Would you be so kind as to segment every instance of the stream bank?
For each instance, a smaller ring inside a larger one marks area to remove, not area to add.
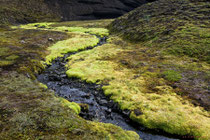
[[[96,121],[107,123],[111,123],[119,126],[126,130],[130,130],[134,131],[139,134],[142,139],[147,140],[168,140],[178,138],[178,136],[174,136],[166,133],[154,130],[150,130],[141,126],[137,125],[129,118],[130,111],[127,110],[121,111],[117,104],[110,100],[103,93],[102,88],[101,90],[102,85],[91,84],[82,81],[76,78],[68,78],[66,74],[66,70],[65,66],[67,62],[66,63],[66,58],[74,54],[79,53],[77,52],[73,53],[70,53],[61,58],[58,58],[52,61],[52,65],[48,66],[43,73],[37,75],[37,79],[44,84],[48,85],[48,88],[54,90],[57,95],[66,99],[72,102],[80,103],[82,109],[81,110],[80,116],[87,120]],[[94,47],[100,46],[106,43],[106,37],[100,38],[100,42]],[[92,47],[86,49],[92,49]]]

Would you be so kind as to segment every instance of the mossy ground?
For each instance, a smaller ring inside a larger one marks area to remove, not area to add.
[[[78,116],[74,111],[78,109],[77,104],[73,104],[65,101],[60,102],[61,98],[55,97],[53,92],[51,92],[45,88],[40,87],[38,82],[35,82],[27,78],[23,75],[15,72],[8,73],[1,73],[0,88],[0,139],[6,140],[13,139],[85,139],[93,139],[91,140],[100,139],[120,139],[124,140],[129,139],[137,140],[138,136],[136,133],[122,130],[122,129],[111,124],[106,124],[95,122],[90,122],[83,119]],[[72,111],[72,106],[74,106]]]
[[[210,31],[209,26],[210,22],[209,20],[210,2],[206,0],[161,0],[148,4],[144,5],[129,13],[119,18],[112,23],[109,27],[111,31],[116,33],[122,36],[126,39],[137,42],[145,42],[150,47],[159,49],[161,53],[174,55],[179,56],[186,56],[210,63],[210,41]]]
[[[182,102],[182,105],[186,105],[185,101],[190,101],[190,105],[201,106],[206,110],[208,114],[204,122],[201,120],[197,119],[198,116],[190,113],[186,110],[180,111],[187,114],[182,116],[179,109],[172,111],[175,114],[179,112],[179,115],[171,116],[166,117],[169,121],[158,125],[164,129],[172,133],[178,133],[182,134],[188,132],[192,135],[198,136],[197,139],[209,139],[209,132],[208,134],[209,125],[203,126],[203,128],[197,125],[200,121],[201,125],[209,124],[210,95],[209,74],[210,67],[209,62],[210,51],[209,20],[209,6],[210,4],[208,0],[160,0],[142,6],[131,12],[113,21],[109,26],[110,31],[118,35],[131,42],[135,42],[140,45],[133,45],[132,51],[117,56],[116,58],[121,58],[122,64],[128,68],[137,70],[137,77],[146,77],[145,85],[147,89],[140,89],[146,93],[168,94],[175,93],[183,98],[178,99]],[[143,115],[139,117],[132,117],[138,122],[150,125],[148,117]],[[180,130],[171,131],[169,126],[173,126],[175,128],[180,128]],[[179,108],[179,103],[174,103],[174,107]],[[178,123],[178,125],[174,126],[170,124],[171,122]],[[165,107],[161,103],[159,106]],[[158,111],[159,115],[163,113]],[[154,118],[156,122],[158,122],[156,118]],[[182,122],[184,117],[186,119]],[[205,135],[202,137],[198,135]],[[131,116],[135,116],[133,113]],[[198,122],[193,121],[198,120]]]
[[[73,55],[68,58],[69,59],[67,75],[70,77],[75,77],[80,78],[88,82],[98,83],[103,85],[104,93],[120,105],[121,109],[130,109],[132,112],[130,117],[137,122],[151,128],[158,128],[173,134],[186,135],[191,135],[201,139],[208,139],[210,126],[209,112],[198,106],[194,106],[190,100],[180,97],[180,87],[174,86],[181,83],[183,79],[188,85],[188,78],[186,74],[198,73],[202,71],[202,75],[205,77],[210,68],[208,63],[203,62],[199,64],[195,62],[192,69],[191,59],[187,57],[185,59],[174,56],[166,55],[160,55],[158,50],[148,49],[147,45],[139,44],[131,44],[122,40],[115,36],[114,36],[109,39],[109,43],[90,50]],[[192,78],[202,81],[202,84],[208,86],[208,80],[196,77]],[[135,110],[139,110],[142,114],[134,114]],[[205,88],[201,90],[205,92]],[[195,87],[196,85],[190,85]]]
[[[132,111],[130,117],[137,122],[151,128],[158,128],[170,133],[182,135],[193,135],[200,139],[209,139],[209,111],[208,97],[209,85],[209,72],[210,68],[209,64],[204,61],[200,62],[197,57],[189,57],[189,55],[170,55],[170,53],[160,50],[159,48],[151,47],[154,40],[132,44],[124,41],[116,36],[111,36],[108,44],[101,46],[92,50],[84,51],[70,57],[69,61],[67,74],[71,77],[77,77],[90,82],[103,84],[104,93],[120,105],[121,109],[128,109]],[[68,37],[72,39],[79,36],[83,38],[92,38],[92,36],[84,33],[88,26],[95,27],[93,26],[102,27],[111,21],[91,23],[89,20],[84,27],[83,23],[75,22],[55,23],[51,24],[45,23],[40,23],[21,26],[28,29],[17,28],[8,30],[3,29],[2,44],[1,62],[13,60],[12,64],[5,64],[1,66],[2,80],[0,81],[2,86],[1,93],[2,98],[1,105],[3,116],[10,116],[1,118],[1,125],[6,128],[0,136],[8,138],[15,138],[32,139],[36,136],[43,138],[53,138],[68,137],[74,139],[127,139],[138,138],[136,134],[132,132],[123,131],[119,128],[112,125],[86,121],[78,117],[74,111],[79,112],[78,106],[74,104],[63,104],[60,99],[56,98],[43,87],[37,88],[38,83],[31,82],[29,79],[19,74],[11,72],[13,70],[20,70],[25,74],[30,67],[31,74],[43,69],[40,60],[44,60],[48,56],[70,52],[57,49],[67,42],[71,47],[71,43],[66,40],[59,45],[55,42]],[[53,38],[55,44],[51,47],[47,48],[52,42],[48,40],[48,33],[56,35]],[[32,45],[31,48],[22,41],[37,44],[33,40],[40,40],[42,45]],[[75,30],[69,33],[64,33],[74,24],[78,24],[78,28],[70,28]],[[9,49],[15,46],[19,46],[16,48],[22,48],[12,53]],[[36,48],[41,49],[41,53],[33,50]],[[25,55],[21,55],[25,48],[27,50]],[[25,104],[30,105],[28,109],[25,108]],[[14,112],[13,107],[15,106],[18,111]],[[93,29],[94,33],[102,33]],[[21,104],[14,105],[15,101]],[[54,54],[54,49],[59,51]],[[29,38],[24,39],[30,33]],[[136,110],[141,113],[135,114]],[[200,97],[196,97],[198,92]],[[204,105],[205,109],[200,107]],[[43,38],[47,39],[43,42]],[[85,47],[89,46],[85,43]],[[32,57],[24,57],[28,55]],[[31,128],[26,130],[23,128]],[[190,100],[189,97],[195,100]],[[204,35],[206,38],[206,31]],[[21,100],[18,100],[20,96]]]
[[[100,20],[97,22],[96,20],[95,23],[91,24],[93,27],[88,26],[88,21],[86,26],[85,26],[78,21],[74,23],[77,23],[77,26],[70,26],[75,24],[71,24],[71,22],[62,22],[64,23],[53,22],[49,23],[51,22],[35,23],[29,24],[17,26],[13,26],[13,28],[17,28],[32,29],[48,30],[57,31],[69,32],[80,33],[87,33],[95,35],[102,37],[107,36],[109,35],[109,31],[105,28],[101,28],[103,27],[108,23],[106,22],[110,23],[111,20],[101,20],[105,23],[103,24],[100,23],[101,22]],[[100,24],[97,24],[99,22]],[[93,20],[92,22],[94,22]]]
[[[95,42],[98,41],[94,36],[79,32],[80,33],[68,33],[49,30],[31,29],[23,29],[19,28],[13,29],[1,26],[0,47],[0,78],[1,76],[0,85],[0,139],[75,139],[123,139],[139,139],[139,136],[135,132],[125,131],[118,127],[111,124],[105,124],[97,122],[90,122],[83,119],[78,116],[80,109],[77,103],[70,103],[65,100],[55,96],[53,92],[49,91],[46,86],[30,79],[28,77],[35,79],[34,74],[41,72],[44,68],[43,62],[46,60],[46,57],[53,53],[53,49],[50,53],[49,46],[55,46],[57,42],[66,39],[73,39],[73,37],[83,40],[78,43],[84,43],[84,38],[91,39]],[[67,40],[71,48],[71,42]],[[87,42],[86,46],[91,44]],[[49,39],[50,37],[54,40]]]
[[[99,43],[99,39],[95,36],[103,37],[106,36],[110,35],[109,34],[108,30],[104,28],[100,28],[101,26],[105,26],[104,25],[100,23],[101,22],[100,20],[97,22],[97,21],[91,25],[94,26],[94,25],[97,27],[92,28],[88,28],[86,27],[87,25],[84,27],[80,27],[84,25],[80,23],[82,22],[75,22],[79,24],[76,25],[82,25],[79,27],[73,27],[69,25],[72,25],[71,22],[58,23],[54,22],[50,23],[45,22],[41,23],[35,23],[17,26],[14,26],[11,28],[16,29],[35,29],[47,31],[51,31],[68,32],[69,38],[69,39],[56,43],[47,50],[51,53],[46,57],[46,63],[49,64],[50,64],[50,62],[56,58],[61,57],[65,54],[67,53],[74,52],[81,50],[83,50],[89,47],[93,47],[97,45]],[[102,22],[104,23],[105,24],[110,22],[110,20],[106,20]],[[99,22],[99,25],[97,24]]]
[[[38,30],[12,29],[6,26],[1,28],[2,30],[0,33],[0,66],[4,71],[16,70],[20,72],[24,72],[25,74],[33,77],[34,79],[34,73],[37,73],[41,71],[44,67],[41,62],[49,53],[50,52],[46,49],[52,44],[57,41],[66,39],[69,36],[65,33],[59,32],[54,31]],[[54,42],[48,40],[49,38],[53,38]]]
[[[45,3],[44,0],[1,0],[0,3],[0,24],[7,24],[22,23],[47,21],[59,21],[60,19],[60,17],[58,13],[56,14],[51,10],[49,8]]]

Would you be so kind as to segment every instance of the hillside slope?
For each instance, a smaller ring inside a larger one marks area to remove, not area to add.
[[[144,5],[129,13],[119,18],[112,23],[109,27],[111,31],[122,35],[123,37],[132,41],[141,41],[145,42],[150,40],[149,45],[159,47],[163,49],[168,53],[181,56],[185,55],[196,58],[206,61],[210,64],[210,47],[209,43],[210,31],[209,24],[210,26],[210,2],[207,0],[160,0],[149,4]]]
[[[46,21],[55,21],[60,19],[59,14],[54,14],[52,10],[50,10],[47,4],[45,4],[44,0],[4,0],[0,0],[0,24],[4,23],[25,23],[29,22]]]
[[[113,1],[105,0],[96,0],[92,1],[88,0],[0,0],[0,23],[22,23],[42,21],[56,21],[60,20],[64,21],[73,20],[81,20],[94,19],[113,18],[118,17],[128,12],[141,5],[154,0],[111,0]]]

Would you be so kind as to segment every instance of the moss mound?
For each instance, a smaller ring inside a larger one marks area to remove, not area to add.
[[[168,65],[173,63],[174,58],[170,58],[161,60],[158,56],[148,52],[148,49],[140,44],[134,44],[128,43],[115,36],[110,38],[108,43],[93,49],[75,54],[69,57],[68,69],[67,74],[70,77],[76,77],[89,82],[102,84],[105,95],[109,96],[111,99],[119,104],[122,110],[127,109],[132,112],[130,118],[141,124],[142,124],[151,129],[161,129],[169,133],[181,135],[190,135],[197,139],[209,139],[208,131],[210,127],[209,123],[209,112],[204,110],[202,107],[196,107],[188,100],[181,98],[175,88],[173,88],[174,83],[181,81],[184,72],[177,70],[179,65],[177,66]],[[180,60],[175,60],[179,63],[183,61]],[[195,84],[190,86],[195,87]],[[188,82],[186,79],[185,84]]]
[[[134,140],[138,140],[139,136],[135,133],[130,131],[125,131],[118,127],[111,124],[106,124],[95,122],[90,122],[85,120],[81,118],[76,114],[80,110],[78,105],[74,103],[69,103],[68,101],[55,97],[53,93],[46,89],[42,87],[37,83],[29,79],[22,75],[15,72],[8,73],[1,73],[0,88],[0,139],[54,139],[108,139],[117,139],[124,140],[129,139]]]
[[[148,47],[158,47],[161,52],[180,56],[184,56],[184,55],[206,61],[210,64],[210,48],[209,44],[210,36],[210,27],[209,29],[210,20],[209,22],[210,16],[209,14],[210,10],[210,2],[206,0],[160,0],[142,6],[131,12],[117,19],[109,25],[110,30],[121,35],[125,38],[132,41],[143,42],[147,42]]]
[[[70,102],[62,98],[55,96],[53,92],[47,89],[46,85],[40,83],[35,80],[30,79],[29,77],[35,78],[33,74],[38,73],[44,69],[44,65],[42,63],[46,57],[50,58],[55,56],[62,55],[67,52],[76,51],[92,45],[95,43],[97,44],[98,40],[95,36],[83,33],[84,29],[80,32],[73,31],[70,33],[63,32],[64,27],[53,29],[45,29],[37,27],[31,29],[31,27],[26,29],[20,28],[12,29],[6,26],[0,26],[0,86],[0,139],[10,140],[11,139],[80,139],[88,139],[92,140],[109,139],[115,139],[124,140],[129,139],[134,140],[138,140],[139,136],[134,132],[124,130],[111,124],[107,124],[96,122],[92,122],[85,120],[78,116],[80,110],[80,106],[74,102]],[[98,35],[108,33],[95,30],[88,30],[93,33],[100,32]],[[52,23],[37,23],[41,26],[47,26]],[[98,24],[96,21],[91,25]]]

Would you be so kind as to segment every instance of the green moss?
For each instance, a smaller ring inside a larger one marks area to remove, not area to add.
[[[56,25],[57,23],[50,23],[44,22],[46,23],[35,23],[23,25],[20,26],[20,28],[29,29],[36,29],[45,30],[60,31],[67,32],[67,31],[71,32],[82,33],[87,33],[92,34],[103,37],[103,36],[107,36],[109,35],[109,31],[107,29],[103,28],[92,28],[76,27],[60,26],[53,26],[54,24]],[[13,26],[12,28],[18,28],[17,26]]]
[[[20,57],[17,55],[11,55],[7,57],[6,56],[6,60],[14,60]]]
[[[209,39],[210,37],[209,33],[210,31],[207,27],[207,29],[202,27],[196,26],[198,25],[192,25],[188,24],[181,29],[172,34],[173,37],[169,38],[167,43],[165,43],[163,47],[166,48],[163,52],[167,52],[167,53],[179,56],[187,56],[203,60],[209,63],[210,58],[209,57],[210,52],[210,48],[208,44],[210,43]],[[167,47],[170,45],[172,47]]]
[[[11,60],[0,60],[0,65],[1,67],[6,66],[7,66],[11,65],[15,63],[15,61]]]
[[[104,19],[100,20],[91,20],[75,21],[70,21],[62,22],[58,22],[50,26],[53,27],[59,27],[63,26],[72,27],[77,27],[92,28],[105,28],[114,20],[112,19]]]
[[[45,89],[48,89],[47,85],[43,84],[44,83],[39,83],[39,86]]]
[[[169,70],[164,72],[163,73],[164,78],[168,80],[168,81],[175,82],[179,81],[182,77],[181,74],[173,70]]]
[[[60,98],[60,100],[63,105],[68,107],[75,111],[76,114],[79,114],[81,110],[80,106],[76,103],[74,102],[70,102],[67,100],[63,98]]]
[[[124,133],[120,127],[114,127],[114,125],[110,124],[98,123],[94,122],[92,123],[94,130],[101,132],[101,133],[106,136],[105,139],[111,140],[116,140],[114,139],[121,140],[137,140],[141,139],[139,137],[139,135],[132,131],[126,131],[126,133]],[[118,133],[116,133],[113,131],[114,129],[118,131]],[[113,136],[112,134],[113,132]]]
[[[35,78],[33,73],[37,73],[41,71],[44,67],[42,63],[40,61],[44,59],[49,53],[47,51],[47,47],[60,40],[66,39],[68,35],[64,33],[52,31],[40,30],[36,30],[16,29],[12,29],[8,27],[9,28],[3,28],[5,29],[0,32],[0,66],[4,69],[8,71],[14,70],[25,73],[33,78]],[[48,41],[48,38],[53,38],[54,41]]]
[[[82,52],[78,54],[71,56],[68,58],[73,63],[78,61],[80,63],[75,63],[75,65],[71,66],[71,62],[69,65],[70,65],[69,70],[65,73],[70,77],[78,77],[82,79],[83,80],[87,80],[85,81],[94,83],[98,81],[98,79],[102,80],[106,78],[106,80],[110,80],[114,78],[116,78],[111,75],[116,72],[114,70],[110,71],[114,64],[107,61],[100,60],[101,56],[108,57],[120,52],[120,48],[119,50],[115,48],[116,47],[110,44],[108,44],[102,47],[101,46],[97,48],[98,51],[95,51],[95,49]],[[86,67],[87,65],[88,69],[83,69],[86,71],[84,72],[82,68],[81,70],[82,65]],[[91,57],[85,57],[90,54],[91,54]],[[109,50],[109,53],[107,53],[107,50]],[[101,50],[99,52],[98,48]],[[105,48],[107,49],[103,49],[103,47]],[[103,71],[100,70],[103,69]]]
[[[87,121],[79,117],[75,112],[79,113],[80,108],[78,104],[68,102],[67,100],[55,97],[53,93],[39,86],[39,84],[24,76],[15,72],[11,72],[7,74],[1,75],[0,85],[0,103],[0,117],[1,125],[0,130],[5,127],[4,131],[0,131],[0,139],[38,139],[36,138],[45,139],[65,139],[67,138],[74,139],[126,139],[137,140],[139,137],[135,132],[125,131],[118,127],[111,124],[106,124],[97,122],[93,122]]]
[[[8,70],[6,69],[0,69],[1,78],[0,83],[0,96],[4,98],[0,98],[0,119],[1,123],[0,132],[0,139],[64,139],[68,138],[73,139],[127,139],[136,140],[140,138],[135,132],[125,131],[121,128],[114,125],[87,121],[81,118],[77,115],[80,111],[80,106],[77,104],[54,96],[54,93],[48,90],[46,85],[44,85],[25,77],[21,73],[34,78],[34,73],[40,73],[45,67],[43,60],[46,56],[50,61],[56,57],[61,56],[65,53],[80,50],[96,45],[99,40],[97,37],[83,32],[88,31],[77,31],[78,29],[69,33],[67,40],[56,43],[59,40],[67,38],[66,34],[64,33],[52,31],[53,29],[43,29],[40,27],[51,28],[49,23],[44,23],[42,24],[38,23],[39,25],[35,28],[33,30],[17,28],[10,31],[4,31],[0,33],[2,35],[0,39],[1,49],[1,60],[14,61],[18,63],[12,68],[20,73],[12,72],[12,69]],[[87,29],[92,33],[100,35],[104,30]],[[53,38],[55,44],[52,46],[52,42],[48,41],[48,38]],[[5,128],[5,132],[1,132],[1,128]],[[8,71],[2,75],[1,71]],[[25,43],[21,43],[21,39],[25,41]],[[28,108],[25,108],[26,104]]]
[[[42,30],[59,31],[64,32],[68,31],[71,33],[68,33],[70,37],[69,39],[62,41],[58,42],[49,48],[48,47],[48,51],[51,53],[46,57],[46,63],[49,64],[50,64],[51,61],[58,57],[62,57],[65,53],[75,52],[77,51],[86,49],[87,47],[91,47],[96,46],[99,41],[99,39],[95,36],[89,34],[92,34],[103,37],[104,36],[108,36],[109,34],[108,30],[104,28],[93,28],[75,27],[61,26],[57,27],[51,26],[57,23],[50,23],[44,22],[46,23],[34,23],[30,24],[22,25],[19,27],[25,29],[37,29]],[[18,27],[19,26],[14,26],[11,28],[18,29],[20,28]]]
[[[209,38],[209,14],[208,14],[210,3],[204,0],[197,1],[189,0],[160,0],[159,3],[155,2],[146,4],[128,13],[112,22],[109,27],[112,33],[118,34],[124,38],[133,42],[140,42],[144,43],[150,48],[156,49],[165,55],[165,53],[174,55],[179,56],[186,56],[198,59],[210,63],[209,53],[210,55]],[[176,9],[171,7],[172,2]],[[167,15],[164,14],[167,13]]]
[[[50,52],[51,53],[47,56],[46,57],[46,61],[48,64],[53,60],[58,57],[60,57],[64,56],[65,53],[75,52],[77,51],[86,49],[88,47],[94,47],[99,41],[99,40],[96,36],[90,35],[83,33],[75,33],[73,37],[69,39],[62,41],[59,42],[48,48],[48,49]]]
[[[209,138],[208,131],[210,128],[208,114],[208,112],[199,107],[195,107],[188,101],[183,101],[174,91],[172,87],[166,84],[165,80],[161,78],[157,79],[158,83],[154,84],[154,90],[148,90],[147,82],[159,77],[158,76],[158,72],[144,72],[147,67],[147,65],[140,67],[130,67],[130,64],[123,61],[126,58],[131,60],[127,62],[137,61],[136,58],[136,48],[141,47],[138,45],[136,47],[117,45],[119,42],[114,39],[110,39],[109,43],[90,50],[73,55],[68,58],[69,59],[67,75],[70,77],[77,77],[88,82],[105,83],[103,87],[104,93],[114,101],[118,103],[121,109],[128,109],[132,111],[136,109],[141,110],[142,114],[138,116],[132,113],[130,117],[137,122],[146,126],[154,129],[158,128],[173,134],[186,135],[190,135]],[[179,73],[169,71],[165,73],[170,80],[178,80],[181,78]],[[158,64],[160,60],[155,59],[150,56],[152,62],[156,60]],[[138,55],[142,60],[146,59],[144,55]],[[144,50],[142,54],[146,54]],[[152,64],[153,68],[154,64]]]
[[[10,50],[9,48],[4,47],[0,47],[0,56],[4,56],[8,54]]]
[[[60,15],[55,13],[57,12],[52,12],[55,11],[55,9],[52,11],[47,5],[43,0],[28,0],[30,1],[22,0],[21,2],[18,0],[15,0],[11,1],[3,1],[1,2],[0,17],[0,24],[12,24],[19,23],[36,22],[41,21],[39,22],[48,21],[59,21],[60,19]]]

